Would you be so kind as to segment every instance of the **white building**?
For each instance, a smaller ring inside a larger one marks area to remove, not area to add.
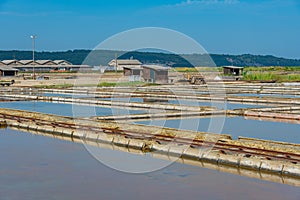
[[[116,67],[118,71],[123,71],[123,68],[126,67],[141,67],[141,63],[142,64],[139,60],[135,59],[117,59],[117,61],[116,63],[116,59],[111,60],[108,64],[109,66]]]

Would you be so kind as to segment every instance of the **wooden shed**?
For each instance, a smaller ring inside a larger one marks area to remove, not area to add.
[[[142,75],[144,80],[148,82],[155,83],[168,83],[168,69],[169,68],[158,65],[144,65],[142,66],[143,72],[142,70],[143,75]]]
[[[18,69],[12,68],[13,67],[4,66],[0,66],[0,76],[16,76],[18,72]]]
[[[137,66],[131,66],[127,67],[123,67],[123,72],[124,76],[128,76],[129,77],[129,81],[140,81],[141,79],[142,72],[142,68]]]
[[[242,76],[243,72],[243,67],[233,66],[224,66],[223,69],[224,75],[231,75],[238,76]]]
[[[132,67],[128,66],[123,68],[124,69],[123,73],[125,77],[126,76],[136,75],[140,76],[142,72],[142,68],[141,67],[133,66]]]

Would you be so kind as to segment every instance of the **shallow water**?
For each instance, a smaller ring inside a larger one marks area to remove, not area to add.
[[[111,108],[82,105],[72,104],[57,103],[49,102],[43,102],[37,101],[39,102],[29,101],[15,101],[13,102],[1,102],[0,105],[1,108],[9,108],[13,109],[24,110],[49,114],[53,114],[57,115],[66,116],[83,117],[98,116],[119,115],[132,114],[145,113],[145,111],[141,110],[132,110],[117,108]]]
[[[172,100],[162,101],[157,100],[157,102],[153,101],[147,103],[166,104],[186,105],[191,106],[214,106],[218,108],[219,109],[230,109],[228,110],[243,108],[261,108],[266,107],[266,105],[256,104],[244,104],[240,103],[222,102],[201,101],[189,100],[178,99],[174,100],[170,99]],[[112,101],[131,102],[141,102],[139,103],[145,102],[150,100],[154,100],[154,98],[139,98],[135,97],[129,98],[120,97],[120,98],[116,97],[110,98],[96,98],[92,95],[86,95],[66,94],[48,93],[44,93],[39,96],[47,96],[54,97],[52,96],[61,97],[84,98],[90,98],[100,100]],[[249,97],[250,96],[254,96],[257,94],[249,94]],[[248,94],[245,94],[245,96],[248,96]]]
[[[266,105],[252,104],[233,103],[227,102],[221,102],[205,101],[201,101],[183,100],[170,100],[169,102],[173,104],[178,104],[192,106],[212,106],[218,108],[216,109],[225,110],[230,110],[244,108],[262,108],[267,107]]]
[[[300,98],[300,95],[294,95],[278,94],[263,94],[247,93],[241,93],[237,94],[231,94],[229,95],[238,96],[248,96],[253,97],[251,96],[260,97],[271,97],[286,98]]]
[[[155,102],[153,98],[148,98],[148,101],[151,100],[153,101],[147,103],[164,104],[171,104],[193,106],[212,106],[217,107],[217,108],[222,110],[225,109],[229,110],[243,108],[263,108],[268,107],[267,105],[253,104],[232,103],[228,102],[217,102],[205,101],[185,100],[180,100],[182,99],[175,100],[159,101],[159,99]],[[145,99],[141,98],[99,98],[99,100],[115,101],[128,102],[145,102]]]
[[[38,95],[38,96],[42,96],[55,97],[65,97],[80,98],[84,98],[93,97],[92,95],[76,94],[72,94],[56,93],[41,93],[39,94]]]
[[[82,144],[59,140],[58,139],[5,129],[0,129],[0,155],[1,159],[0,170],[0,200],[24,200],[47,199],[51,200],[58,199],[71,200],[94,199],[105,199],[109,200],[120,199],[126,200],[137,199],[149,200],[158,199],[170,200],[195,199],[209,199],[217,200],[221,199],[240,200],[255,200],[259,199],[270,200],[280,200],[284,199],[295,200],[300,200],[300,190],[296,187],[233,175],[203,168],[175,163],[161,170],[154,172],[142,174],[130,174],[117,171],[105,166],[93,158],[86,150]]]
[[[300,124],[293,124],[277,122],[266,121],[252,120],[247,120],[242,117],[229,117],[225,118],[219,117],[213,117],[212,120],[209,118],[197,118],[185,119],[163,120],[142,121],[134,123],[140,124],[160,126],[190,130],[199,131],[218,133],[229,134],[235,139],[239,136],[249,137],[270,140],[281,141],[295,143],[300,143]],[[217,131],[221,128],[221,132]]]

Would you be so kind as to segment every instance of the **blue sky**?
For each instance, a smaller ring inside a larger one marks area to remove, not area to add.
[[[0,0],[0,22],[2,26],[0,33],[0,49],[31,49],[31,41],[29,36],[34,33],[38,35],[36,42],[36,47],[39,51],[48,50],[91,49],[110,36],[129,29],[143,27],[160,27],[169,28],[183,33],[193,38],[199,43],[210,53],[241,54],[246,53],[270,55],[292,58],[300,58],[300,1],[294,0],[204,0],[125,0],[50,0]]]

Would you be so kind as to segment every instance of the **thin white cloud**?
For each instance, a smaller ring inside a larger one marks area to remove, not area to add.
[[[5,11],[0,11],[0,16],[28,16],[28,14],[21,13],[19,12]],[[30,15],[32,15],[31,13]]]
[[[45,12],[35,12],[31,13],[21,12],[3,11],[0,11],[0,16],[6,16],[23,17],[39,17],[55,15],[63,15],[72,14],[72,12],[68,11],[61,11]]]
[[[187,1],[183,1],[179,3],[172,5],[167,5],[170,6],[181,6],[198,5],[214,5],[218,4],[229,5],[240,3],[240,1],[238,0],[185,0]]]

